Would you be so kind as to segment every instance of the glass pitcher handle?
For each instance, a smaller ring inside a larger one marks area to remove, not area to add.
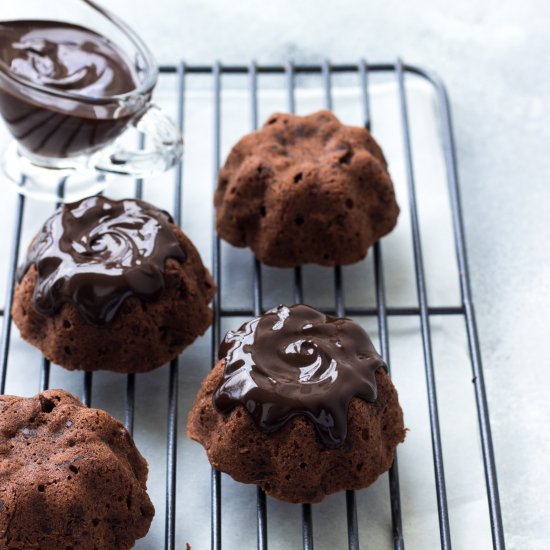
[[[116,143],[105,151],[100,152],[92,162],[93,167],[100,172],[104,172],[137,177],[145,177],[159,174],[171,168],[181,159],[183,148],[183,140],[180,132],[170,118],[166,116],[158,106],[151,104],[148,109],[131,123],[146,136],[148,148],[144,150],[137,150],[128,149]]]

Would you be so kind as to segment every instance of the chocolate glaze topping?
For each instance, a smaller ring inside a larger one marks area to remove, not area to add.
[[[155,300],[161,295],[165,287],[163,271],[166,259],[173,258],[183,262],[187,257],[170,225],[173,221],[169,214],[143,201],[132,199],[116,201],[97,196],[88,198],[76,203],[63,205],[46,223],[29,248],[25,263],[19,268],[18,277],[20,281],[31,265],[35,264],[38,272],[38,278],[33,297],[33,307],[44,316],[53,316],[65,302],[73,302],[86,322],[96,325],[103,325],[112,321],[124,300],[133,295],[145,300]]]
[[[375,373],[378,368],[386,366],[363,329],[350,319],[332,317],[305,305],[281,306],[242,325],[238,331],[229,331],[219,349],[219,358],[226,360],[224,377],[213,398],[215,407],[225,415],[238,404],[245,406],[259,428],[268,433],[276,430],[295,415],[303,415],[311,420],[324,444],[331,447],[341,445],[346,438],[348,405],[354,396],[373,403],[377,397]]]

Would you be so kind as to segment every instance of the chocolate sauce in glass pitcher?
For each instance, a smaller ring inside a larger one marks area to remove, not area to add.
[[[91,152],[116,138],[125,128],[133,114],[120,114],[115,105],[105,104],[105,99],[132,91],[138,86],[138,79],[132,63],[120,48],[104,37],[86,28],[64,22],[31,20],[0,22],[0,61],[3,71],[17,80],[23,86],[9,86],[0,80],[0,111],[13,135],[25,149],[37,155],[49,157],[68,157]],[[76,100],[66,101],[62,96],[64,91],[83,97],[82,104]],[[31,86],[36,85],[47,88],[52,94],[45,94]]]

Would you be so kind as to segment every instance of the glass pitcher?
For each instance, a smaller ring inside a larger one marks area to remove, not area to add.
[[[21,193],[43,200],[64,200],[68,202],[102,191],[115,174],[136,177],[151,176],[167,170],[179,161],[182,151],[182,137],[175,125],[150,99],[158,77],[157,66],[148,47],[125,22],[92,0],[57,0],[53,3],[37,0],[18,3],[1,10],[8,15],[0,23],[0,114],[14,138],[4,153],[2,163],[4,172]],[[82,33],[107,51],[105,59],[123,59],[128,67],[109,68],[115,77],[122,72],[131,73],[131,85],[121,93],[97,93],[93,85],[75,90],[76,84],[86,71],[99,80],[103,77],[88,67],[78,66],[72,74],[69,61],[76,55],[89,55],[89,42],[83,41],[82,49],[73,39]],[[145,134],[148,148],[143,150],[125,148],[119,138],[130,126]],[[54,26],[60,38],[54,43],[49,41]],[[49,75],[56,73],[62,74],[55,82]],[[55,63],[63,65],[58,72]]]

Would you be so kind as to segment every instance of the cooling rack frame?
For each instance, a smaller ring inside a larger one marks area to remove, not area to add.
[[[406,173],[418,305],[414,307],[390,307],[386,304],[382,244],[376,243],[373,250],[376,299],[376,308],[345,307],[342,271],[338,265],[334,270],[334,307],[325,311],[339,315],[376,317],[378,324],[382,356],[389,363],[388,317],[418,317],[420,324],[427,391],[441,548],[451,549],[451,539],[432,345],[430,317],[441,315],[459,316],[464,320],[468,341],[485,478],[488,511],[494,549],[501,550],[505,548],[498,484],[480,347],[471,288],[458,179],[457,162],[449,99],[444,83],[435,73],[418,66],[406,64],[399,59],[392,63],[372,63],[333,64],[328,61],[318,64],[259,65],[253,62],[246,65],[189,65],[183,62],[160,66],[160,75],[175,75],[177,86],[177,123],[183,132],[187,80],[194,75],[210,75],[213,94],[214,132],[213,154],[214,186],[221,159],[221,120],[223,76],[232,74],[245,75],[248,79],[250,103],[251,131],[258,126],[258,74],[277,74],[285,76],[288,112],[295,112],[296,75],[316,74],[321,76],[326,109],[332,109],[332,74],[349,74],[357,76],[360,89],[365,127],[370,128],[369,77],[371,73],[384,73],[395,79],[397,84]],[[407,98],[406,75],[416,75],[430,84],[436,95],[441,123],[440,134],[445,165],[461,294],[461,303],[437,307],[429,305],[427,296]],[[176,494],[178,431],[178,391],[179,359],[170,363],[167,414],[165,549],[176,549]],[[253,259],[253,308],[224,308],[221,302],[221,247],[217,233],[212,231],[212,272],[219,289],[212,303],[214,318],[211,333],[211,358],[214,365],[220,338],[221,318],[257,315],[263,312],[262,265]],[[7,373],[12,327],[11,310],[26,199],[21,193],[16,198],[12,243],[8,261],[7,292],[4,308],[0,312],[3,319],[0,343],[0,393],[4,393]],[[398,456],[389,473],[389,483],[394,549],[403,549],[405,544],[401,514]],[[220,473],[212,469],[211,482],[211,548],[217,550],[222,548],[221,516],[222,508]],[[348,547],[353,550],[359,549],[358,522],[355,491],[347,491],[346,496]],[[257,549],[268,549],[266,494],[257,489]],[[136,374],[128,374],[126,384],[124,423],[133,432],[134,423]],[[183,169],[181,162],[175,169],[173,188],[173,217],[179,225],[182,220]],[[305,503],[302,507],[302,537],[304,550],[313,550],[312,506]],[[88,407],[92,402],[92,373],[83,373],[81,399]],[[301,268],[294,268],[294,302],[303,302],[303,282]],[[49,388],[50,368],[49,361],[42,357],[40,368],[40,391]],[[138,179],[135,184],[135,196],[141,198],[144,182]],[[59,197],[63,196],[64,180],[59,181]]]

